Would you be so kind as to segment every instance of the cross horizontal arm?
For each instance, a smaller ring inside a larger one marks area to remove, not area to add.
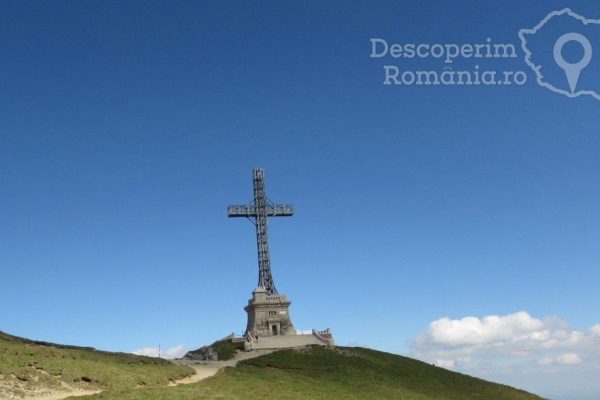
[[[228,217],[257,217],[256,208],[254,205],[229,205],[228,208]],[[293,206],[289,204],[279,205],[275,204],[265,205],[266,214],[268,217],[281,216],[292,216],[294,212]]]

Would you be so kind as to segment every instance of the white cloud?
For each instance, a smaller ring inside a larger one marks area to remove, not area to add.
[[[553,358],[549,357],[544,357],[538,360],[537,361],[538,364],[544,366],[553,364],[555,360]]]
[[[438,359],[433,363],[437,366],[444,368],[453,368],[455,364],[455,360],[439,359]]]
[[[537,364],[543,366],[552,365],[552,364],[575,365],[579,364],[583,361],[580,356],[576,353],[564,353],[554,357],[544,357],[538,360],[537,359]]]
[[[580,364],[582,361],[578,354],[574,353],[566,353],[559,355],[556,359],[557,362],[562,364],[569,365],[573,365]]]
[[[179,358],[183,356],[186,352],[186,351],[183,345],[181,345],[168,349],[160,349],[160,358],[170,359]],[[147,347],[136,350],[132,351],[133,354],[154,357],[159,357],[159,348]]]
[[[502,371],[503,373],[538,372],[545,369],[574,368],[579,364],[594,368],[600,368],[600,324],[595,325],[584,331],[571,329],[566,321],[556,317],[536,318],[524,311],[502,316],[492,315],[481,318],[470,316],[458,319],[442,318],[431,322],[428,328],[412,342],[412,356],[445,368],[451,368],[473,373]]]
[[[466,317],[459,320],[452,320],[447,317],[431,322],[428,332],[416,339],[422,344],[429,343],[447,345],[471,345],[489,343],[501,341],[521,336],[539,330],[543,325],[542,321],[531,317],[527,312],[519,312],[514,314],[501,317],[493,315],[485,317],[481,319],[474,317]]]

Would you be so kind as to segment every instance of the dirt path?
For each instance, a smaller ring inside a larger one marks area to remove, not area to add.
[[[239,352],[233,359],[225,361],[201,361],[175,360],[174,362],[179,364],[188,366],[194,369],[196,373],[189,377],[170,383],[169,386],[174,386],[195,383],[215,375],[219,370],[225,367],[235,367],[238,363],[240,361],[253,358],[271,353],[274,350],[255,350],[257,351],[245,352]]]
[[[82,390],[76,389],[69,391],[63,391],[47,394],[33,395],[29,395],[24,398],[26,400],[61,400],[70,397],[78,397],[92,395],[97,394],[102,392],[102,390]]]
[[[194,364],[196,365],[188,365],[195,370],[195,374],[185,378],[169,383],[169,386],[176,386],[181,385],[192,384],[198,382],[207,378],[215,375],[222,367],[215,365]]]

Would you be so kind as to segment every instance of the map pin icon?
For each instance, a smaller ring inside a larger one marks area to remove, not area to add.
[[[567,78],[571,93],[575,92],[576,87],[581,71],[590,63],[592,56],[592,47],[588,39],[579,33],[572,32],[563,35],[555,42],[554,49],[554,57],[555,61],[560,68],[564,70]],[[583,47],[584,53],[582,59],[576,63],[569,63],[565,61],[562,55],[562,49],[564,45],[571,41],[578,42]]]

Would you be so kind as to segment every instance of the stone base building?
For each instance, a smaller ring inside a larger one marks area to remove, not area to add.
[[[245,308],[248,318],[245,336],[246,340],[245,345],[245,350],[290,348],[312,345],[331,346],[335,344],[330,330],[320,331],[298,332],[294,327],[289,312],[289,307],[291,303],[284,294],[269,295],[265,289],[259,287],[254,290],[251,298]]]
[[[296,333],[289,314],[289,307],[291,303],[284,294],[268,295],[264,288],[256,288],[252,294],[252,298],[248,301],[248,305],[244,308],[248,315],[246,331],[245,336],[251,335],[262,337],[270,336],[295,335]]]

